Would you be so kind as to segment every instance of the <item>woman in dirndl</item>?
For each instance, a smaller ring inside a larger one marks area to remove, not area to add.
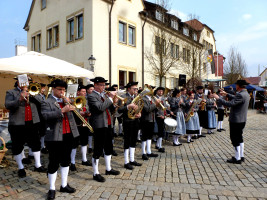
[[[209,90],[206,103],[206,107],[208,115],[208,134],[214,133],[211,131],[214,129],[216,129],[217,123],[215,112],[215,110],[217,106],[216,107],[216,102],[213,97],[212,93]]]
[[[169,103],[170,103],[170,107],[172,112],[176,115],[177,127],[174,133],[173,138],[173,146],[178,146],[182,145],[179,141],[179,137],[186,134],[186,127],[184,117],[183,109],[185,106],[185,104],[182,97],[179,89],[176,89],[173,91],[172,98]]]
[[[193,134],[199,134],[199,129],[200,127],[198,113],[197,114],[198,108],[198,104],[196,104],[193,108],[191,113],[190,112],[191,107],[193,106],[195,101],[197,101],[194,99],[195,95],[195,94],[192,90],[189,94],[189,100],[186,102],[185,117],[189,116],[187,115],[193,114],[192,115],[186,124],[186,128],[187,140],[188,143],[193,142],[195,142],[191,139]]]

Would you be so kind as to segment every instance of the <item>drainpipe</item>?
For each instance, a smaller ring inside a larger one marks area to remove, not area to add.
[[[145,10],[145,18],[144,22],[142,26],[142,88],[144,88],[144,27],[146,23],[148,15],[148,14]]]
[[[111,18],[112,10],[114,5],[114,1],[116,0],[112,0],[111,9],[110,7],[109,16],[109,82],[112,83],[112,73],[111,75],[112,69],[112,60],[111,58],[112,54],[111,50],[112,52],[111,43]]]

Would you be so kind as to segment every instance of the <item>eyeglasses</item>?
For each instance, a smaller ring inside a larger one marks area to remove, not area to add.
[[[96,84],[99,86],[105,86],[105,84]]]
[[[58,88],[54,88],[60,91],[64,91],[65,93],[66,89]]]
[[[134,90],[138,90],[138,88],[131,88]]]

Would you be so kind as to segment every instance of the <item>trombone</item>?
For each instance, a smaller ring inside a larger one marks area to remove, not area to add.
[[[35,96],[40,93],[40,91],[41,85],[38,83],[30,83],[28,87],[28,89],[29,95],[25,96],[24,95],[24,99],[28,102],[26,103],[29,103],[29,97],[31,96]]]

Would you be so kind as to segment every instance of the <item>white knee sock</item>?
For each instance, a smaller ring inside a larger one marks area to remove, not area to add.
[[[236,146],[238,147],[234,147],[235,151],[235,156],[236,160],[240,160],[241,159],[240,156],[240,146]]]
[[[29,156],[33,156],[33,153],[31,148],[29,148],[29,153],[28,154]]]
[[[146,141],[142,141],[142,154],[146,154]]]
[[[221,121],[220,124],[220,129],[222,129],[223,121]]]
[[[134,159],[135,153],[135,148],[130,147],[130,162],[134,162],[135,158]]]
[[[72,149],[71,154],[71,163],[74,164],[75,164],[76,150],[77,149]]]
[[[116,135],[117,134],[116,131],[115,125],[114,124],[113,131]]]
[[[122,124],[119,124],[119,134],[122,134],[123,129]]]
[[[56,172],[52,174],[48,173],[49,184],[50,186],[50,190],[55,190],[55,184],[57,176],[57,172]]]
[[[173,135],[173,143],[176,144],[177,144],[177,138],[178,136],[177,135]]]
[[[89,148],[92,148],[92,142],[93,136],[89,136],[88,138]]]
[[[44,148],[45,147],[44,140],[44,136],[40,138],[41,146],[41,148]]]
[[[176,143],[179,144],[180,144],[179,139],[179,134],[176,138]]]
[[[111,155],[107,155],[109,156],[105,155],[104,158],[105,158],[106,170],[109,171],[111,170]]]
[[[147,146],[147,154],[151,154],[151,140],[149,138],[146,142]]]
[[[85,162],[87,161],[87,146],[81,146],[81,147],[82,161]]]
[[[99,159],[96,159],[92,158],[92,162],[93,170],[94,175],[99,174],[98,167]]]
[[[159,144],[158,147],[161,148],[162,148],[162,137],[159,137],[161,138],[157,138],[159,139],[157,140]]]
[[[191,138],[191,134],[188,134],[187,139],[188,142],[190,142]]]
[[[129,149],[124,149],[124,156],[125,164],[129,163]]]
[[[218,121],[217,125],[217,129],[220,129],[220,122],[222,121]]]
[[[141,130],[138,130],[138,133],[137,140],[141,140]]]
[[[41,167],[40,156],[40,151],[36,152],[32,152],[35,160],[35,167],[37,168]]]
[[[199,135],[203,134],[202,133],[202,127],[200,127],[199,130]]]
[[[22,153],[19,154],[14,156],[15,159],[17,164],[18,164],[18,168],[20,169],[24,169],[24,167],[22,162],[23,156],[22,158]]]
[[[67,182],[68,178],[69,167],[61,167],[61,185],[62,187],[66,187],[67,186]]]
[[[22,159],[25,158],[24,148],[21,153],[22,157]]]
[[[240,143],[240,157],[244,157],[244,143]]]
[[[156,146],[159,147],[160,147],[159,137],[157,140]]]

